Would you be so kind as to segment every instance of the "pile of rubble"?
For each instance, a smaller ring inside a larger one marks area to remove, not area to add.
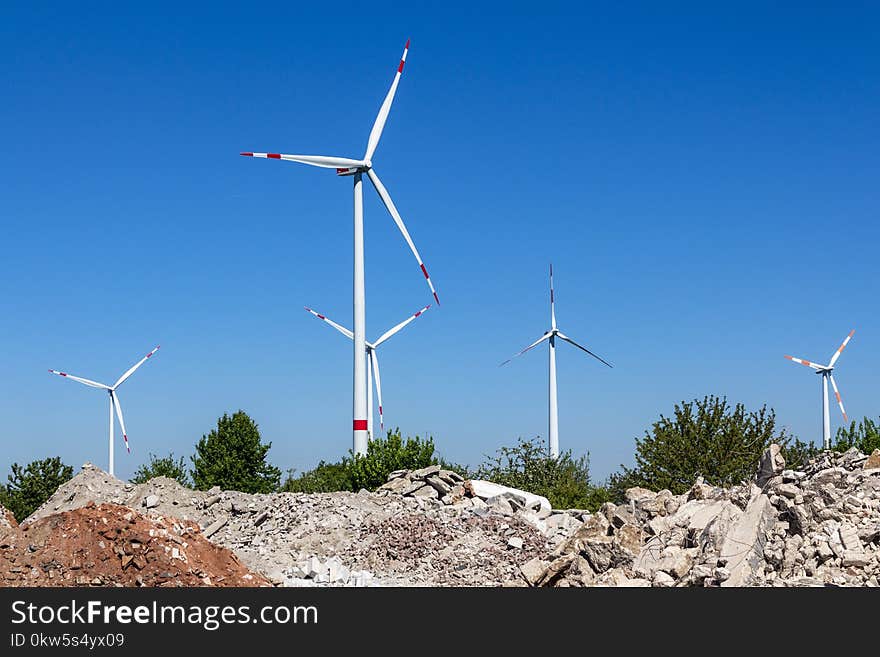
[[[866,456],[853,449],[843,454],[826,453],[799,471],[786,469],[778,445],[767,449],[752,480],[728,489],[709,486],[700,479],[683,495],[631,487],[623,504],[605,504],[595,513],[577,509],[552,509],[546,498],[486,481],[468,480],[438,466],[412,471],[398,471],[376,492],[246,494],[216,489],[196,492],[164,477],[139,485],[122,482],[88,464],[17,529],[0,524],[0,576],[14,584],[48,580],[65,584],[96,577],[107,583],[160,585],[236,582],[240,585],[325,586],[877,586],[880,575],[880,452]],[[130,539],[135,532],[139,546],[154,538],[151,555],[165,560],[138,570]],[[91,536],[90,541],[105,543],[100,552],[84,553],[73,535]],[[22,536],[41,533],[47,547],[31,549]],[[81,566],[78,571],[60,555],[62,545]],[[102,503],[117,505],[112,512],[102,505],[100,524],[91,517]],[[62,532],[56,546],[50,531]],[[80,528],[71,535],[64,523]],[[213,558],[204,545],[220,551]]]
[[[764,453],[754,480],[729,489],[712,487],[698,480],[686,494],[677,496],[666,490],[655,492],[635,487],[626,491],[627,505],[605,504],[545,558],[532,560],[522,567],[523,576],[532,586],[878,586],[880,563],[880,450],[868,457],[854,449],[842,454],[825,453],[802,471],[786,470],[779,446],[773,445]]]
[[[386,483],[379,488],[377,492],[385,491],[407,497],[438,499],[444,504],[451,504],[462,503],[465,498],[464,478],[454,471],[442,469],[438,464],[417,470],[398,470],[391,473]]]
[[[15,529],[18,525],[13,514],[0,503],[0,531],[7,529]]]
[[[50,515],[0,532],[0,586],[269,586],[268,580],[246,568],[233,553],[206,540],[196,526],[184,524],[175,519],[158,516],[148,518],[122,505],[89,503],[81,508]]]

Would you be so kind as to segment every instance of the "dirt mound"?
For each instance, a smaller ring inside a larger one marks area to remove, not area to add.
[[[0,532],[0,586],[270,586],[265,578],[248,570],[233,553],[212,543],[203,537],[197,525],[183,525],[177,520],[160,516],[145,517],[121,505],[89,503],[84,507],[51,515],[10,531]]]

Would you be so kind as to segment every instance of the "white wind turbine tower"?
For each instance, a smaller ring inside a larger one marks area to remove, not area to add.
[[[367,175],[403,236],[416,259],[436,302],[439,304],[439,299],[425,266],[389,194],[373,168],[371,159],[376,150],[389,114],[404,66],[409,46],[408,39],[391,86],[381,106],[369,136],[366,151],[362,159],[354,159],[331,156],[244,152],[240,155],[297,162],[318,167],[335,169],[338,176],[354,176],[354,244],[353,301],[353,451],[357,454],[366,454],[368,429],[366,392],[367,392],[365,354],[366,349],[365,330],[365,309],[362,175]]]
[[[824,449],[830,449],[831,443],[830,422],[828,388],[828,381],[830,380],[838,404],[845,422],[848,420],[840,394],[832,373],[835,364],[846,346],[854,334],[854,328],[844,340],[840,347],[835,351],[828,364],[824,366],[806,360],[785,355],[785,358],[815,370],[817,374],[821,375],[822,401],[822,432]]]
[[[371,441],[374,435],[373,428],[373,401],[372,397],[373,381],[373,374],[375,374],[375,383],[380,421],[380,431],[384,431],[384,423],[380,373],[377,352],[378,347],[430,308],[429,304],[383,334],[373,343],[365,342],[366,354],[369,362],[367,372],[367,416],[368,436]],[[354,337],[351,331],[310,308],[305,307],[306,311],[325,322],[350,339]]]
[[[124,423],[122,412],[116,389],[125,381],[145,362],[159,350],[160,346],[156,346],[154,349],[129,369],[111,386],[56,370],[48,370],[52,373],[81,383],[88,386],[106,390],[109,394],[109,464],[108,471],[110,475],[114,476],[114,410],[119,421],[127,451],[130,453],[130,448]]]
[[[559,454],[558,425],[557,382],[556,373],[556,337],[571,344],[592,356],[609,367],[614,367],[598,356],[560,332],[557,327],[555,315],[555,303],[553,287],[553,271],[551,263],[550,268],[550,296],[551,328],[539,339],[509,359],[499,364],[502,366],[545,341],[549,341],[549,453],[552,458],[557,458]]]

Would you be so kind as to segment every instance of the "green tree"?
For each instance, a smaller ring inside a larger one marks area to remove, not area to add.
[[[661,415],[642,440],[636,439],[636,468],[625,468],[613,483],[618,495],[623,486],[642,486],[653,490],[668,489],[677,495],[686,492],[698,476],[702,476],[707,483],[720,486],[731,486],[751,477],[755,472],[760,455],[772,442],[786,447],[790,439],[784,430],[776,431],[774,410],[764,407],[749,413],[741,403],[731,409],[726,399],[711,395],[703,399],[675,405],[673,418]]]
[[[880,424],[865,416],[858,424],[853,420],[849,427],[838,427],[833,448],[837,452],[842,452],[854,447],[858,448],[863,454],[871,454],[874,449],[880,448]]]
[[[12,512],[18,522],[21,522],[30,515],[54,493],[58,487],[72,478],[73,474],[73,468],[62,463],[59,456],[31,462],[25,468],[14,462],[11,467],[12,472],[8,477],[8,483],[0,487],[0,503]]]
[[[189,486],[189,478],[186,467],[184,456],[176,460],[172,451],[168,456],[160,458],[151,453],[149,455],[149,462],[139,466],[131,480],[133,483],[140,484],[145,483],[151,479],[157,477],[167,477],[175,480],[183,486]]]
[[[191,474],[195,489],[204,490],[217,486],[225,490],[233,490],[251,493],[268,493],[277,491],[280,483],[281,471],[265,461],[272,443],[262,444],[257,424],[243,411],[239,410],[231,416],[225,413],[217,422],[217,428],[202,437],[196,446],[196,454],[190,457],[193,464]]]
[[[574,459],[570,450],[560,454],[558,458],[551,458],[539,438],[530,440],[519,439],[517,446],[499,448],[495,456],[488,456],[475,472],[473,478],[487,480],[503,485],[523,490],[546,497],[554,508],[575,508],[595,510],[609,498],[603,488],[592,485],[589,472],[589,454]]]

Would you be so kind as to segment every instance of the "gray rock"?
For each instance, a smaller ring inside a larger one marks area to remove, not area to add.
[[[657,495],[657,493],[647,489],[639,487],[631,487],[625,491],[625,498],[627,502],[646,502],[654,499]]]
[[[147,508],[153,508],[158,506],[160,501],[158,495],[151,494],[144,498],[143,505]]]
[[[767,531],[775,520],[775,511],[765,493],[758,493],[751,500],[743,513],[732,525],[722,544],[719,557],[725,561],[731,576],[721,586],[735,587],[752,585],[754,579],[763,568],[764,560],[764,547]]]
[[[517,536],[513,536],[508,539],[507,543],[508,547],[519,550],[522,549],[524,543],[522,538]]]
[[[652,586],[657,587],[674,587],[676,582],[674,578],[669,574],[663,571],[657,571],[654,575],[652,582]]]
[[[785,468],[785,461],[781,453],[781,447],[776,443],[769,445],[760,458],[759,462],[756,482],[759,487],[763,487],[773,478],[781,475]]]
[[[444,481],[438,476],[430,476],[426,478],[427,483],[434,488],[435,488],[440,495],[445,495],[451,492],[452,486]]]
[[[425,479],[440,472],[441,468],[439,465],[433,465],[421,469],[412,471],[410,474],[411,478],[416,479]]]
[[[422,486],[413,492],[413,496],[419,498],[426,498],[435,499],[439,498],[439,493],[436,488],[430,485],[425,484],[422,482],[418,482]]]
[[[545,572],[547,564],[536,557],[519,566],[522,575],[530,586],[535,586]]]
[[[228,523],[228,517],[222,516],[209,525],[203,530],[203,534],[205,538],[209,538],[215,534],[223,527]]]
[[[802,491],[795,485],[791,483],[783,483],[776,487],[775,488],[775,493],[790,499],[793,499],[802,494]]]

